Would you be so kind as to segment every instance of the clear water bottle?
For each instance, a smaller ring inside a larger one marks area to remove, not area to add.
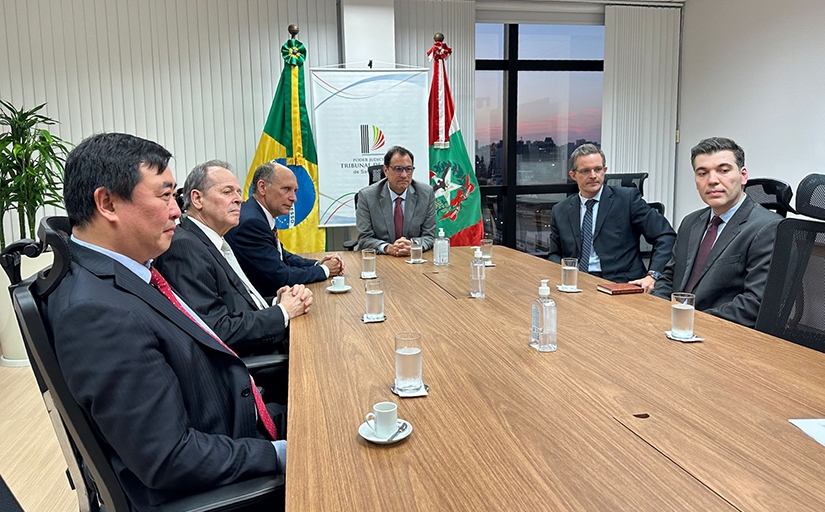
[[[474,247],[474,257],[470,266],[470,296],[473,298],[484,298],[485,296],[484,286],[485,280],[485,265],[482,257],[482,253],[480,247]]]
[[[441,266],[449,265],[450,242],[448,238],[445,236],[443,228],[439,228],[438,236],[435,240],[434,245],[434,265]]]
[[[531,304],[531,323],[530,346],[541,352],[549,352],[556,351],[557,347],[557,314],[555,302],[550,297],[550,289],[548,285],[548,280],[541,280],[541,284],[538,293],[538,298],[534,299]]]

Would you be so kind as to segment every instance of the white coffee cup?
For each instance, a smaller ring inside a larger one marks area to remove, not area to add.
[[[365,417],[365,421],[372,430],[377,438],[384,439],[388,438],[398,429],[397,405],[392,402],[379,402],[374,405],[373,412],[368,413]]]
[[[339,290],[344,288],[345,286],[345,277],[343,276],[336,276],[332,278],[332,285],[333,289]]]

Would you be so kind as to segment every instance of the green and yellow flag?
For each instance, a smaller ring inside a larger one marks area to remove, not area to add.
[[[285,63],[271,108],[245,183],[245,198],[252,194],[252,177],[256,168],[263,163],[273,160],[288,167],[295,173],[298,184],[297,200],[289,214],[275,218],[279,232],[279,238],[289,252],[317,252],[325,250],[325,231],[319,227],[319,204],[317,156],[306,107],[304,75],[301,68],[306,59],[306,47],[296,39],[289,39],[281,48]]]

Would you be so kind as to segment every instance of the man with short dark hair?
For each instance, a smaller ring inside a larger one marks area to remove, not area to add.
[[[394,146],[385,154],[383,170],[385,178],[359,191],[356,215],[356,225],[358,233],[358,245],[360,249],[375,248],[378,253],[401,257],[410,255],[411,238],[419,236],[422,240],[422,250],[426,251],[432,248],[434,242],[436,221],[435,214],[434,192],[431,186],[413,179],[414,157],[410,151],[400,146]]]
[[[286,166],[273,162],[261,164],[254,172],[252,181],[254,189],[252,196],[241,205],[239,224],[227,232],[225,236],[244,271],[255,288],[265,296],[275,296],[281,287],[322,281],[332,276],[343,275],[343,262],[338,254],[327,255],[320,261],[301,257],[286,250],[278,237],[275,221],[276,217],[288,214],[297,199],[298,184],[294,173]]]
[[[258,476],[284,472],[287,441],[273,439],[284,436],[285,417],[276,427],[244,364],[173,290],[151,263],[169,247],[180,211],[174,198],[175,181],[168,165],[171,154],[158,144],[126,134],[108,133],[89,137],[70,152],[65,165],[64,201],[73,230],[70,246],[71,268],[43,307],[54,336],[55,353],[71,393],[92,422],[122,486],[135,510],[153,510],[163,503],[196,492]]]
[[[273,307],[254,287],[239,265],[231,248],[223,237],[227,231],[238,224],[242,201],[241,186],[226,162],[213,160],[197,166],[191,171],[184,185],[183,196],[186,213],[175,232],[170,248],[155,261],[155,266],[208,325],[234,350],[241,355],[271,353],[276,343],[281,352],[287,352],[281,343],[285,338],[289,320],[307,312],[312,305],[312,292],[300,284],[279,289]]]
[[[668,260],[675,240],[675,233],[667,220],[643,200],[638,188],[602,186],[607,168],[606,159],[601,149],[592,144],[584,144],[575,149],[570,158],[570,177],[578,183],[579,193],[555,205],[552,210],[549,260],[561,263],[561,258],[578,258],[579,270],[593,274],[615,282],[632,282],[641,286],[648,293],[652,291],[655,282]],[[641,235],[653,246],[649,269],[645,269],[639,246]]]
[[[680,225],[672,256],[655,287],[655,295],[669,299],[672,292],[687,292],[695,294],[695,309],[750,327],[754,327],[765,288],[778,224],[781,220],[780,216],[764,208],[748,197],[744,190],[748,177],[743,149],[731,139],[714,137],[703,140],[690,151],[697,191],[708,207],[687,215]]]

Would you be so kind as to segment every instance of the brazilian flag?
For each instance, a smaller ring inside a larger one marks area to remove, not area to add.
[[[304,74],[301,69],[306,59],[306,48],[301,42],[293,38],[284,43],[281,49],[285,65],[281,75],[269,114],[245,183],[245,198],[252,194],[252,179],[255,169],[264,162],[275,161],[290,168],[295,173],[298,184],[297,200],[289,214],[275,218],[280,240],[289,252],[324,252],[326,241],[324,229],[319,228],[319,202],[317,156],[306,107]]]

